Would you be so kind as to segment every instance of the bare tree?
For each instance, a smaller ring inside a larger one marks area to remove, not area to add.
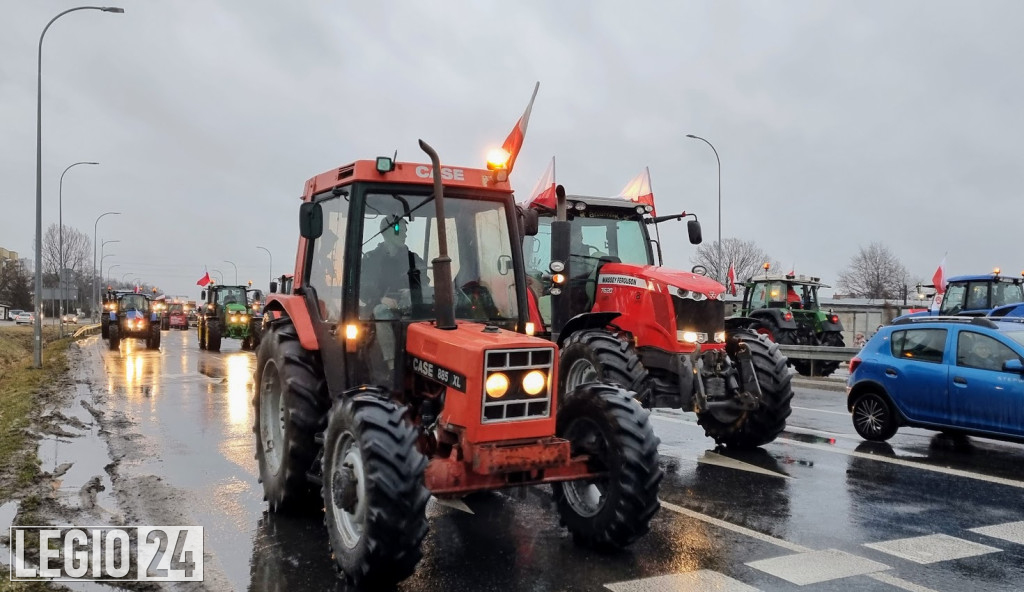
[[[4,260],[0,262],[0,301],[10,305],[14,308],[32,309],[31,287],[32,279],[31,273],[21,260],[16,261]]]
[[[781,266],[777,261],[772,260],[770,256],[753,242],[734,238],[727,238],[722,240],[722,263],[720,269],[718,263],[718,241],[699,245],[695,254],[691,259],[691,263],[707,267],[709,277],[725,279],[731,262],[735,270],[737,285],[761,271],[764,263],[768,262],[774,270]]]
[[[859,252],[851,260],[847,269],[840,273],[837,284],[839,289],[857,297],[877,299],[902,299],[910,278],[908,271],[891,250],[882,243],[874,242],[866,247],[859,247]]]
[[[74,228],[65,226],[63,232],[63,257],[64,267],[74,273],[80,273],[86,271],[87,265],[91,265],[92,253],[92,242],[86,234]],[[43,260],[44,270],[56,275],[60,266],[60,232],[57,224],[51,224],[47,229],[44,235],[43,248]]]

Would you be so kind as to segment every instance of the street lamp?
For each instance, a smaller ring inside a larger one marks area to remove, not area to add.
[[[219,275],[220,277],[221,278],[217,281],[222,285],[224,284],[223,279],[223,275],[221,271],[215,269],[211,269],[210,271]]]
[[[268,255],[270,259],[269,281],[273,281],[273,273],[272,254],[270,250],[266,248],[261,246],[257,246],[256,248],[264,250]]]
[[[66,282],[64,277],[65,263],[63,247],[62,199],[62,188],[64,175],[72,168],[79,165],[98,165],[98,162],[81,161],[72,164],[65,168],[60,177],[59,186],[59,261],[60,268],[59,273],[60,301],[60,333],[63,337],[63,318],[65,302]]]
[[[93,303],[95,307],[94,310],[98,310],[100,305],[100,300],[96,278],[97,270],[97,229],[99,220],[106,215],[120,215],[120,212],[107,212],[98,216],[94,224],[94,238],[93,242],[94,246],[94,259],[92,271],[93,280],[92,283],[92,293]],[[101,282],[103,278],[102,273],[102,260],[100,261],[99,276]]]
[[[719,156],[714,146],[707,139],[691,134],[687,134],[687,138],[697,139],[702,141],[709,145],[714,152],[718,166],[718,263],[717,265],[719,273],[722,273],[722,247],[721,224],[721,166]]]
[[[40,36],[38,47],[37,72],[37,152],[36,181],[36,205],[35,294],[34,352],[34,368],[42,368],[42,256],[42,192],[41,188],[42,176],[41,117],[41,73],[42,47],[45,34],[51,25],[62,16],[71,12],[82,10],[97,10],[113,13],[123,13],[124,9],[116,7],[103,7],[83,6],[66,10],[53,17],[44,28]]]
[[[132,272],[126,272],[126,273],[122,275],[122,278],[121,283],[123,284],[127,283],[127,279],[126,278],[130,275],[136,275]],[[138,278],[133,278],[133,281],[137,281]]]
[[[105,255],[103,253],[105,249],[105,244],[116,242],[121,242],[117,239],[112,239],[110,240],[102,241],[100,248],[100,255],[101,253],[100,262],[100,280],[103,281],[103,272],[102,274],[103,260],[109,256],[113,256],[113,254],[109,254]],[[99,303],[97,300],[97,307],[99,307]]]
[[[115,264],[108,268],[107,275],[107,279],[108,283],[112,283],[112,273],[115,268],[119,267],[119,264]]]
[[[233,262],[226,260],[223,261],[229,263],[234,267],[235,277],[235,285],[238,285],[237,270],[237,266]]]

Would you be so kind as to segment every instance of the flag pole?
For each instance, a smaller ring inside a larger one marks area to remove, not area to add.
[[[652,183],[649,171],[649,166],[645,166],[645,170],[649,185],[653,202],[653,183]],[[660,245],[661,241],[660,236],[659,224],[655,223],[655,229],[656,239]],[[664,265],[664,261],[659,261],[660,265]]]

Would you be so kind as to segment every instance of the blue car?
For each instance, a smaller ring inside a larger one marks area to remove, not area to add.
[[[866,440],[885,441],[892,437],[902,425],[1007,440],[1024,442],[1024,318],[960,317],[912,317],[899,320],[879,330],[851,362],[847,403],[856,431]]]

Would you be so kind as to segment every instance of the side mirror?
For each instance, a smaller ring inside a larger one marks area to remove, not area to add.
[[[207,292],[206,290],[202,290],[201,294],[201,298],[202,300],[206,300],[207,298]]]
[[[702,243],[702,233],[699,221],[695,220],[689,220],[687,223],[687,227],[690,244],[697,245]]]
[[[513,264],[512,258],[507,255],[503,255],[498,257],[498,270],[499,274],[503,275],[507,275],[512,268]]]
[[[300,216],[299,224],[301,237],[308,239],[317,239],[323,234],[323,213],[321,205],[315,202],[303,202],[300,207]]]
[[[277,281],[271,281],[269,285],[269,289],[270,293],[276,293],[277,291],[278,285]]]
[[[1011,359],[1004,362],[1002,369],[1005,372],[1010,372],[1020,374],[1024,374],[1024,363],[1019,359]]]
[[[258,290],[254,290],[256,291],[253,291],[252,300],[255,301],[262,301],[264,298],[262,291]]]
[[[538,211],[531,208],[527,208],[525,209],[520,209],[519,213],[521,226],[521,230],[524,236],[537,236],[539,229],[539,215]]]

